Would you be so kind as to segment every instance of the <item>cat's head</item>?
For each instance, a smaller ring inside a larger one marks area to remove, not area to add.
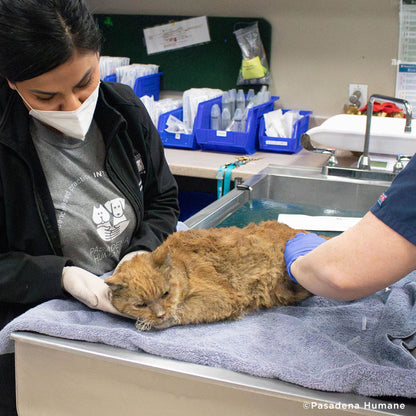
[[[171,260],[169,255],[164,256],[157,252],[138,255],[120,265],[112,276],[105,281],[109,286],[112,292],[112,304],[123,314],[136,319],[136,327],[141,330],[163,329],[180,323],[180,308],[188,290],[188,280],[181,269],[171,264]]]

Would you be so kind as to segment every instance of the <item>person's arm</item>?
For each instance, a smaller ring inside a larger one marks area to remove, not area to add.
[[[154,249],[164,241],[168,235],[175,231],[179,215],[178,192],[177,184],[171,172],[165,159],[163,146],[159,136],[152,124],[150,133],[149,160],[151,164],[151,169],[144,182],[144,216],[140,235],[135,237],[139,240],[148,240],[152,237],[156,237],[154,246],[149,248]]]
[[[351,300],[363,297],[382,289],[399,280],[416,268],[416,246],[379,220],[376,216],[369,212],[364,218],[353,227],[336,237],[323,243],[307,254],[296,259],[292,264],[290,270],[295,279],[304,287],[315,294],[339,300]]]
[[[146,161],[146,173],[143,182],[143,190],[144,216],[139,231],[132,239],[128,252],[140,250],[152,251],[162,243],[167,237],[167,236],[175,231],[179,215],[178,188],[175,180],[170,170],[165,158],[163,145],[158,132],[150,118],[142,102],[135,96],[135,101],[139,109],[141,129],[146,147],[146,152],[142,156]],[[131,133],[132,140],[136,142],[138,150],[140,148],[140,140]]]
[[[73,266],[67,266],[63,268],[62,279],[62,285],[64,289],[76,299],[86,305],[90,308],[124,316],[111,304],[111,288],[105,283],[103,279],[81,268]]]
[[[65,293],[61,285],[62,271],[69,260],[65,258],[51,255],[37,256],[32,256],[19,252],[10,252],[0,254],[0,302],[9,303],[32,304],[37,304],[55,298],[65,298]]]
[[[179,214],[178,191],[176,182],[165,159],[163,145],[157,130],[152,121],[144,105],[131,88],[124,84],[103,82],[101,86],[105,100],[121,114],[127,122],[127,136],[131,144],[126,143],[125,151],[131,162],[138,165],[137,155],[141,158],[144,169],[140,177],[143,187],[143,218],[139,218],[140,223],[137,231],[131,240],[129,247],[121,253],[121,257],[131,252],[143,250],[152,251],[160,245],[169,235],[175,231]],[[135,162],[129,152],[132,150],[137,152]],[[130,188],[138,192],[136,183]],[[130,144],[133,149],[129,149]]]

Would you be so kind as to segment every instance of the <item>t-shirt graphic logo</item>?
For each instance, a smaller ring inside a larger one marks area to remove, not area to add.
[[[377,202],[380,207],[387,198],[387,195],[384,193],[382,193],[379,197],[377,201]]]
[[[123,198],[115,198],[115,199],[108,201],[103,205],[102,204],[96,205],[93,208],[92,218],[97,227],[97,232],[103,241],[110,241],[119,236],[127,227],[129,223],[124,213],[125,201]]]

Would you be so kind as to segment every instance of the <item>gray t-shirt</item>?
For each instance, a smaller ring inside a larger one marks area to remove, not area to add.
[[[83,268],[95,274],[100,275],[113,269],[119,261],[121,251],[128,246],[137,221],[133,210],[128,201],[110,179],[104,169],[105,145],[99,129],[94,120],[84,141],[63,135],[32,119],[31,126],[32,137],[43,167],[54,205],[64,256],[71,258],[75,265]]]

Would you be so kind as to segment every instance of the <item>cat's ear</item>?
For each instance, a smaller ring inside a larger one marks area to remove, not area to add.
[[[153,262],[156,267],[159,267],[170,262],[170,255],[169,248],[167,244],[163,244],[157,248],[152,254],[152,258]]]
[[[128,284],[124,282],[121,278],[119,274],[118,275],[117,273],[112,276],[106,279],[105,282],[110,288],[113,291],[119,290],[124,288],[128,287]]]

